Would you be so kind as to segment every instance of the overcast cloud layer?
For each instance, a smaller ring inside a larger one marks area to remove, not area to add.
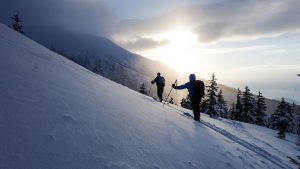
[[[115,26],[118,21],[119,23],[118,17],[110,10],[105,2],[101,0],[1,0],[0,13],[0,21],[9,24],[10,22],[9,17],[15,13],[19,13],[24,22],[23,23],[25,29],[32,26],[43,26],[60,27],[64,28],[98,35],[109,36],[111,28]]]
[[[219,40],[234,39],[248,39],[278,36],[286,33],[299,32],[300,28],[300,23],[299,19],[300,13],[300,0],[244,0],[228,0],[207,5],[195,5],[178,9],[169,13],[159,16],[143,20],[130,20],[122,21],[119,32],[117,33],[136,36],[141,36],[158,33],[164,31],[173,30],[177,28],[182,28],[190,30],[197,34],[199,42],[204,43],[214,42]]]
[[[10,1],[1,2],[0,15],[1,22],[9,23],[9,17],[14,13],[20,13],[24,21],[24,26],[29,25],[58,26],[90,33],[100,35],[117,40],[126,47],[135,50],[139,50],[156,47],[168,44],[166,40],[156,40],[146,37],[149,35],[184,27],[184,28],[192,31],[198,35],[199,42],[204,43],[214,42],[220,40],[232,39],[236,38],[243,39],[277,36],[287,33],[296,32],[300,31],[300,23],[299,19],[300,13],[300,0],[227,0],[206,5],[200,4],[194,4],[157,16],[150,18],[135,20],[126,20],[120,21],[118,16],[109,8],[108,1],[100,0],[35,0],[28,0],[24,1],[16,0],[8,0]]]

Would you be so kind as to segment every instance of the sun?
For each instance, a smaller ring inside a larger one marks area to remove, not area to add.
[[[162,61],[183,73],[188,73],[194,70],[195,66],[195,62],[194,60],[197,54],[195,50],[196,49],[198,44],[197,40],[197,36],[191,32],[187,30],[174,30],[157,35],[160,39],[164,39],[168,41],[169,43],[168,45],[155,49],[155,55],[157,55],[161,56],[162,60]]]
[[[150,49],[143,51],[138,53],[151,59],[157,60],[166,64],[174,68],[180,73],[184,74],[188,74],[193,73],[198,74],[203,77],[206,74],[204,69],[208,67],[205,60],[206,58],[205,54],[203,51],[203,45],[199,44],[196,34],[191,31],[187,29],[176,29],[174,30],[165,32],[153,35],[146,37],[159,41],[164,40],[168,41],[168,44],[163,46]]]

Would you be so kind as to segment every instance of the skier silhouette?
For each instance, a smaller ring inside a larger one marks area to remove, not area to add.
[[[159,98],[160,102],[162,102],[162,97],[164,89],[165,84],[165,80],[163,76],[162,77],[158,71],[157,76],[154,80],[151,81],[152,84],[156,83],[157,89],[157,94]]]
[[[177,86],[174,84],[172,84],[172,88],[179,90],[186,89],[188,89],[190,100],[191,98],[192,109],[193,107],[194,120],[199,121],[200,121],[200,103],[203,97],[204,97],[204,93],[205,87],[203,81],[199,80],[196,80],[196,78],[195,74],[190,74],[189,78],[189,82],[179,86]]]

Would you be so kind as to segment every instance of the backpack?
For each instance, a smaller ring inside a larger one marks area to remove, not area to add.
[[[158,82],[159,86],[165,86],[165,78],[161,76],[158,78]]]
[[[205,86],[203,81],[199,80],[195,80],[193,83],[193,84],[195,95],[197,98],[201,98],[204,97],[205,93]]]

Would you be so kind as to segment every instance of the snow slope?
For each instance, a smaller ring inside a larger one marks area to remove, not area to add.
[[[0,169],[52,169],[56,168],[65,169],[130,168],[219,168],[293,168],[286,158],[287,154],[294,157],[297,153],[294,146],[295,136],[289,135],[288,140],[280,140],[275,137],[275,131],[255,126],[224,120],[214,120],[202,115],[204,121],[197,123],[181,114],[188,111],[177,107],[164,106],[152,99],[95,74],[76,64],[50,51],[44,47],[0,24],[0,127]]]

